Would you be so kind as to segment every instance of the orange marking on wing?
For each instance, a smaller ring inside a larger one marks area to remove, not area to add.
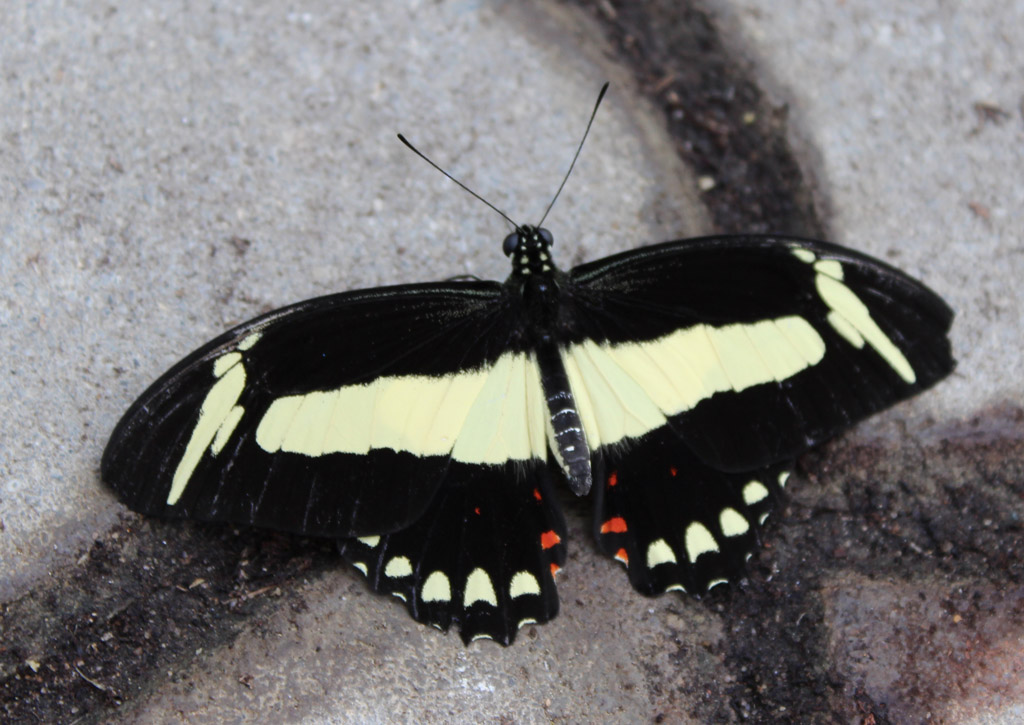
[[[627,565],[629,560],[628,554],[624,548],[620,548],[616,553],[614,557],[617,560]]]
[[[608,478],[608,487],[612,487],[616,486],[618,482],[617,471],[612,471]]]
[[[672,466],[671,468],[670,466],[670,473],[673,478],[677,475],[678,471],[676,467]]]
[[[536,500],[541,501],[542,497],[538,489],[536,487],[533,491],[533,495]]]
[[[556,564],[551,562],[550,566],[551,574],[553,578],[560,570],[560,567]]]
[[[602,524],[600,531],[602,533],[625,533],[628,529],[625,519],[621,517],[613,517]]]
[[[479,507],[475,507],[474,509],[474,513],[477,515],[480,515],[480,511]]]
[[[543,549],[549,549],[562,542],[559,536],[554,530],[550,530],[541,534],[541,544]]]

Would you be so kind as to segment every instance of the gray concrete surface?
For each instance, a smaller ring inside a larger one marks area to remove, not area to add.
[[[67,568],[122,512],[96,474],[105,437],[130,401],[167,366],[221,329],[277,305],[341,289],[462,274],[503,278],[507,261],[496,251],[506,228],[494,215],[443,180],[394,140],[397,130],[514,217],[529,220],[543,209],[563,173],[601,80],[614,84],[573,178],[549,221],[565,264],[648,241],[696,234],[704,224],[686,176],[652,113],[593,26],[573,11],[511,2],[261,4],[253,7],[156,3],[140,7],[42,2],[4,12],[0,88],[0,344],[6,372],[0,380],[0,600],[15,598],[54,569]],[[836,240],[880,256],[925,279],[959,311],[953,339],[961,367],[944,385],[852,434],[867,438],[898,421],[917,429],[1024,402],[1020,349],[1024,264],[1024,77],[1014,45],[1024,34],[1024,5],[987,0],[963,8],[934,0],[903,9],[881,2],[806,4],[714,1],[733,44],[756,64],[755,73],[790,110],[795,142],[816,179]],[[614,565],[578,544],[559,584],[563,613],[507,650],[481,643],[470,647],[414,623],[397,604],[375,596],[346,568],[303,585],[301,612],[284,607],[228,647],[204,653],[126,709],[125,719],[202,722],[266,718],[295,722],[480,721],[634,721],[660,715],[682,722],[727,678],[714,648],[727,635],[705,609],[674,598],[640,599]],[[946,721],[1006,722],[1021,715],[1024,691],[979,679],[964,698],[938,705]],[[992,660],[1004,671],[1024,673],[1022,630],[1008,625]],[[855,637],[850,603],[831,609],[837,638]],[[875,583],[856,590],[858,601],[906,597]],[[983,121],[974,104],[992,104],[1008,114]],[[580,543],[587,533],[576,520],[570,534]]]

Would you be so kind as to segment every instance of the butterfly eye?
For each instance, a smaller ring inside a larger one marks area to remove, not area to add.
[[[547,229],[543,228],[539,228],[537,232],[539,236],[546,246],[549,247],[553,246],[553,237],[551,233]]]
[[[518,245],[519,241],[519,236],[518,232],[513,232],[504,239],[502,247],[503,251],[506,256],[511,256]]]

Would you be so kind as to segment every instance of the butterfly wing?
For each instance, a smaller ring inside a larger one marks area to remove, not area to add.
[[[714,237],[663,244],[609,257],[571,270],[571,287],[577,333],[566,355],[580,364],[600,366],[604,357],[627,374],[701,460],[719,470],[748,471],[795,456],[865,417],[934,384],[954,368],[947,334],[954,314],[936,294],[909,276],[870,257],[828,243],[772,237]],[[605,435],[601,443],[615,442]]]
[[[341,554],[362,572],[374,590],[400,598],[415,619],[445,630],[456,623],[465,642],[484,636],[509,645],[524,624],[546,622],[557,614],[559,604],[553,575],[565,558],[565,523],[550,488],[550,476],[546,466],[509,463],[499,466],[470,466],[452,463],[462,469],[450,477],[459,484],[441,487],[425,514],[407,528],[385,535],[340,540]]]
[[[950,372],[954,365],[946,335],[954,315],[942,300],[920,283],[876,260],[827,243],[760,237],[717,237],[669,243],[614,256],[571,270],[573,337],[562,354],[595,458],[595,533],[602,550],[626,564],[633,587],[648,595],[674,588],[699,593],[734,574],[757,543],[757,530],[777,498],[792,460],[801,452],[872,413],[927,388]]]
[[[491,388],[513,385],[532,390],[528,360],[516,352],[516,325],[500,283],[467,282],[404,286],[338,294],[297,304],[245,323],[210,342],[172,368],[137,400],[114,430],[102,460],[102,476],[132,509],[148,514],[257,525],[312,535],[341,536],[377,535],[405,528],[422,516],[438,490],[458,472],[457,459],[473,461],[474,450],[503,445],[502,434],[520,443],[518,451],[491,451],[502,463],[518,454],[524,466],[534,457],[544,460],[543,445],[521,445],[528,426],[543,426],[543,417],[527,422],[526,393],[503,408],[486,399]],[[479,420],[503,420],[513,431],[489,428],[498,441],[479,436]]]
[[[645,596],[676,590],[698,594],[733,577],[757,546],[759,530],[777,501],[793,464],[785,460],[748,472],[726,472],[714,469],[698,459],[671,429],[663,426],[631,444],[603,451],[595,486],[594,532],[601,550],[626,566],[632,586]]]

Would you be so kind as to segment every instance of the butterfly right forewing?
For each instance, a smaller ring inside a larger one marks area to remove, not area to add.
[[[668,423],[704,462],[721,470],[744,471],[791,458],[869,415],[933,385],[954,367],[947,334],[954,314],[935,293],[903,273],[873,259],[833,245],[806,240],[766,237],[710,237],[642,248],[577,267],[571,273],[573,299],[583,338],[599,341],[610,357],[641,385]],[[578,349],[569,345],[569,358]]]

